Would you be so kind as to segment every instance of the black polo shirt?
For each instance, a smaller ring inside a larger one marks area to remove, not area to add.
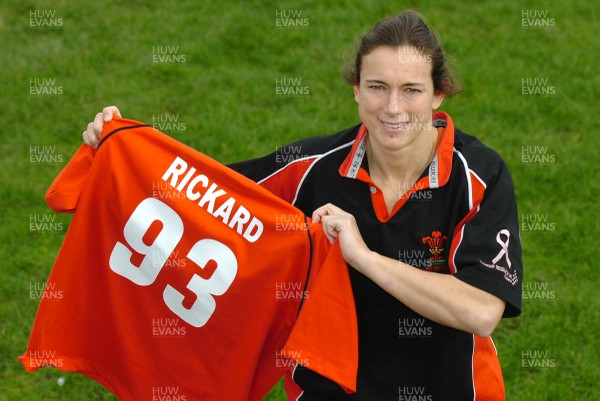
[[[507,301],[504,317],[518,316],[521,308],[522,266],[517,207],[510,173],[499,155],[475,138],[455,129],[449,114],[438,112],[432,117],[440,135],[434,159],[413,187],[400,189],[405,192],[389,214],[381,191],[370,179],[366,151],[367,128],[359,125],[333,135],[309,138],[280,148],[266,157],[230,165],[235,169],[293,204],[309,216],[317,208],[329,202],[352,214],[368,247],[375,252],[436,274],[451,274],[467,283]],[[306,368],[295,367],[293,381],[286,384],[289,394],[298,392],[301,401],[308,400],[504,400],[504,386],[495,347],[490,337],[484,338],[438,324],[418,314],[387,293],[362,274],[349,267],[359,327],[359,368],[356,394],[346,395],[340,387]]]

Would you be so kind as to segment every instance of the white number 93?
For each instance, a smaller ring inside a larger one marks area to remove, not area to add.
[[[117,241],[110,256],[109,264],[112,271],[140,286],[149,286],[154,282],[170,255],[175,249],[184,234],[184,224],[177,212],[163,202],[154,198],[145,198],[135,209],[126,223],[123,232],[127,245]],[[193,275],[186,287],[198,297],[189,309],[183,305],[184,295],[172,286],[167,284],[163,292],[163,300],[170,310],[193,327],[201,327],[206,324],[216,309],[216,302],[213,296],[223,295],[233,282],[237,273],[238,264],[235,254],[223,243],[213,239],[201,239],[193,245],[186,256],[190,260],[203,269],[211,259],[217,264],[215,271],[207,280],[197,274]],[[157,220],[163,225],[151,244],[146,244],[143,237]],[[130,249],[144,256],[138,266],[131,262],[133,253]]]

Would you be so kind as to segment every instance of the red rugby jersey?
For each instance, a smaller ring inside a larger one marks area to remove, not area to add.
[[[45,287],[47,291],[60,292],[61,297],[42,296],[26,352],[19,358],[28,372],[46,366],[80,372],[98,381],[122,400],[153,400],[167,395],[188,400],[260,400],[285,372],[298,362],[339,383],[350,392],[355,390],[358,355],[356,314],[348,273],[338,245],[330,246],[319,224],[312,224],[301,211],[230,169],[146,125],[116,117],[105,126],[98,151],[83,145],[56,179],[46,194],[47,203],[57,212],[76,212]]]

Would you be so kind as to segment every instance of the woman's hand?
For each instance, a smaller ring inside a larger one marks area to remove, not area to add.
[[[121,117],[121,114],[119,110],[116,106],[109,106],[104,108],[102,112],[97,114],[92,122],[89,123],[86,130],[82,134],[84,143],[90,147],[97,148],[103,128],[105,122],[111,121],[114,114],[115,114]]]
[[[328,203],[315,210],[312,215],[312,219],[314,223],[322,223],[324,232],[328,240],[332,243],[337,239],[339,239],[342,253],[346,262],[359,271],[362,265],[371,252],[364,242],[360,233],[354,217],[338,207],[330,203]]]

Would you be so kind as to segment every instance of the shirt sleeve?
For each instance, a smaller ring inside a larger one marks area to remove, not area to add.
[[[297,320],[284,348],[285,354],[299,357],[291,357],[300,364],[326,377],[340,385],[348,393],[355,392],[358,366],[358,328],[355,305],[347,266],[343,258],[338,240],[330,246],[319,224],[312,224],[311,231],[313,245],[312,266],[313,272],[310,279],[306,296]]]
[[[522,281],[523,275],[521,242],[519,232],[518,213],[512,178],[504,162],[500,159],[497,165],[496,172],[484,185],[483,197],[456,229],[451,248],[450,263],[456,273],[456,277],[467,283],[503,299],[507,304],[503,317],[512,317],[520,315],[522,300]],[[473,186],[483,181],[478,175],[472,174]]]
[[[280,198],[290,203],[294,203],[299,188],[306,173],[318,157],[307,155],[306,157],[294,159],[295,155],[288,155],[282,154],[277,151],[263,157],[235,163],[228,165],[228,167],[249,178]],[[292,144],[287,147],[297,147],[302,150],[302,145],[296,145]]]
[[[84,144],[78,150],[69,162],[57,176],[47,191],[45,197],[46,202],[51,208],[57,212],[74,212],[77,207],[81,194],[86,182],[96,151],[96,150]]]

